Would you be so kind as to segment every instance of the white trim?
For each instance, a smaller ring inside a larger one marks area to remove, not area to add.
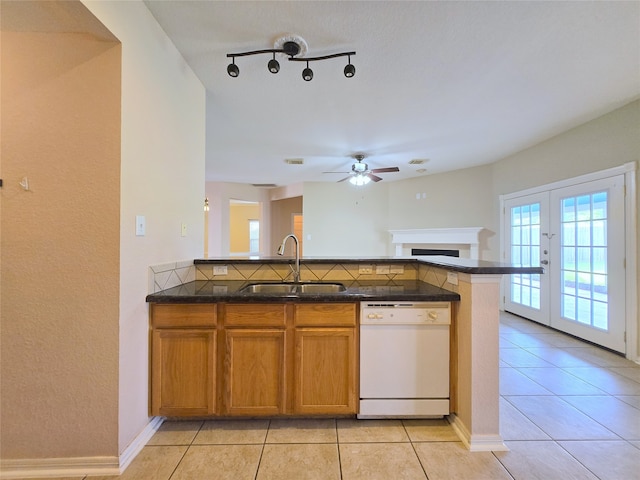
[[[499,195],[500,207],[500,256],[504,259],[506,255],[505,236],[504,232],[505,224],[505,216],[504,205],[506,200],[589,182],[619,175],[625,175],[625,255],[626,263],[625,294],[626,358],[640,364],[640,353],[638,349],[638,339],[639,333],[637,292],[638,294],[637,271],[637,203],[636,178],[637,162],[629,162],[619,166],[535,187],[517,192]],[[500,309],[504,311],[504,284],[502,282],[500,296]],[[508,280],[508,276],[504,276],[503,282]]]
[[[121,471],[119,465],[119,459],[114,456],[112,457],[80,457],[58,458],[30,459],[14,459],[2,460],[0,464],[0,478],[7,479],[48,478],[71,477],[83,477],[87,475],[98,476],[120,475]]]
[[[638,320],[638,306],[637,295],[638,291],[637,278],[637,230],[638,226],[637,221],[637,199],[635,162],[634,169],[625,172],[625,251],[626,267],[625,271],[626,277],[625,281],[626,289],[626,303],[625,307],[626,317],[626,358],[640,364],[640,353],[638,350]]]
[[[465,425],[454,413],[448,416],[448,420],[454,430],[461,441],[469,451],[475,452],[490,451],[509,451],[502,438],[501,435],[471,435]]]
[[[157,416],[152,418],[150,422],[146,426],[133,440],[120,455],[119,458],[120,473],[123,473],[125,470],[157,431],[164,422],[166,418]]]
[[[49,478],[95,476],[116,476],[121,475],[163,423],[165,417],[153,417],[142,432],[133,440],[120,456],[51,458],[21,459],[6,459],[0,460],[0,478],[5,479]]]
[[[389,230],[392,236],[391,244],[395,244],[395,256],[404,256],[403,249],[403,244],[448,245],[469,245],[470,249],[470,258],[475,259],[480,259],[479,240],[480,233],[485,229],[482,227],[453,227],[451,228],[408,229],[398,230]]]

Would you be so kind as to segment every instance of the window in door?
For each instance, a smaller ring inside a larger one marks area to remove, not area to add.
[[[605,330],[608,328],[607,259],[607,191],[571,197],[562,199],[561,254],[561,305],[563,317],[587,325]]]
[[[511,263],[521,266],[538,266],[540,262],[540,203],[532,203],[511,208]],[[540,274],[520,274],[511,276],[511,301],[536,309],[540,309]]]

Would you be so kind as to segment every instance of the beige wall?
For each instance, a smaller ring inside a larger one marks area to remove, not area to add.
[[[272,201],[270,205],[271,211],[271,239],[272,251],[267,254],[272,255],[276,254],[277,249],[285,236],[294,232],[293,217],[294,214],[302,214],[303,206],[303,198],[300,196]],[[285,255],[294,255],[295,251],[295,247],[293,242],[289,241],[286,246]],[[304,255],[304,237],[299,237],[301,255]]]
[[[389,184],[384,182],[370,184],[363,188],[357,188],[347,182],[337,183],[313,182],[304,184],[303,210],[304,216],[305,256],[337,256],[388,255],[388,218]]]
[[[205,110],[205,89],[142,2],[85,1],[85,5],[122,42],[122,126],[120,256],[119,417],[119,452],[123,451],[148,423],[148,306],[144,301],[149,286],[148,269],[150,265],[196,258],[203,256],[204,226],[203,206],[204,200]],[[144,215],[146,219],[146,236],[135,236],[135,215]],[[187,224],[187,236],[181,236],[181,223]]]
[[[260,220],[262,205],[253,203],[249,204],[244,204],[232,203],[230,206],[230,253],[250,253],[249,228],[249,220]]]
[[[1,438],[3,459],[29,459],[70,458],[116,459],[148,425],[148,307],[145,300],[149,284],[148,266],[202,256],[203,236],[205,93],[203,87],[141,1],[44,2],[41,11],[53,17],[52,31],[69,31],[61,22],[89,17],[102,23],[113,35],[110,40],[80,33],[31,35],[2,33],[2,180],[2,304]],[[146,216],[146,236],[135,236],[135,215]],[[31,191],[23,192],[17,184],[24,175],[29,177]],[[38,7],[37,2],[13,2],[17,8]],[[187,224],[187,236],[181,236],[181,223]]]
[[[1,399],[0,438],[3,459],[118,455],[118,338],[120,241],[120,75],[121,49],[116,39],[73,33],[18,33],[2,31],[1,150],[3,184],[1,210],[2,233],[1,256]],[[22,177],[28,177],[29,191],[18,186]]]

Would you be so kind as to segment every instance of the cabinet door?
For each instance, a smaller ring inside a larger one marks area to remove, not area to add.
[[[295,377],[294,414],[355,414],[357,406],[356,361],[357,357],[355,328],[297,328],[295,334]]]
[[[211,329],[157,329],[152,332],[151,399],[151,414],[175,416],[209,415],[215,413],[215,367],[216,331]]]
[[[225,330],[225,349],[223,393],[225,401],[225,413],[229,415],[275,415],[285,413],[285,357],[286,335],[285,330],[251,329],[237,329],[231,328]]]

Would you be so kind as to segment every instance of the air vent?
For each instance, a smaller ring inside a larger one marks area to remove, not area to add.
[[[289,159],[285,159],[284,162],[290,165],[302,165],[304,162],[305,161],[301,158],[293,158]]]
[[[277,186],[276,184],[252,184],[252,186],[260,188],[273,188]]]
[[[411,165],[419,165],[423,164],[429,160],[425,159],[413,159],[409,161],[410,166]]]

